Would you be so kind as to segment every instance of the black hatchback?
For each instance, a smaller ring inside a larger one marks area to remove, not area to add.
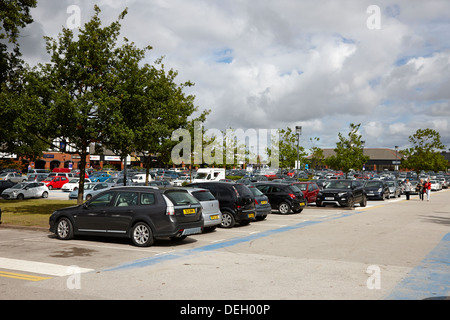
[[[222,214],[222,222],[220,226],[226,228],[230,228],[234,226],[236,222],[241,225],[245,225],[249,224],[251,220],[255,219],[256,215],[255,199],[253,194],[245,184],[226,182],[200,182],[187,185],[191,187],[195,186],[201,188],[208,189],[219,202],[220,210]]]
[[[181,240],[192,234],[202,233],[203,224],[202,207],[199,201],[184,190],[174,189],[161,190],[153,187],[117,187],[100,193],[84,204],[57,210],[49,217],[50,232],[55,233],[58,238],[64,240],[72,239],[76,235],[94,235],[124,237],[131,238],[134,245],[142,247],[152,245],[155,238],[169,237],[174,240]]]
[[[262,182],[254,184],[258,189],[268,197],[272,208],[278,210],[282,214],[288,214],[292,212],[297,213],[301,213],[306,205],[306,201],[304,197],[303,193],[299,188],[294,185],[284,183],[268,182]]]

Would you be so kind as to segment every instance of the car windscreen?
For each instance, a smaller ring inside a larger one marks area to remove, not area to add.
[[[216,200],[216,199],[209,191],[205,190],[200,190],[202,191],[198,191],[192,192],[192,194],[197,200],[202,201],[207,201]]]
[[[351,181],[342,181],[336,180],[338,181],[330,181],[326,187],[326,189],[350,189],[351,187]]]
[[[23,183],[19,183],[11,187],[11,189],[22,189],[29,184]]]
[[[176,191],[167,191],[169,192],[165,192],[165,194],[171,201],[174,205],[182,205],[193,204],[197,204],[199,203],[197,199],[193,196],[186,192]]]
[[[368,181],[365,183],[365,187],[380,187],[382,186],[382,182],[376,181]]]

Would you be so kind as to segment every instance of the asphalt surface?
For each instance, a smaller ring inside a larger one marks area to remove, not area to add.
[[[191,236],[179,243],[159,239],[151,248],[134,248],[128,240],[97,238],[79,238],[69,241],[59,241],[45,230],[18,229],[0,226],[0,299],[70,299],[110,299],[202,301],[207,300],[223,301],[234,300],[250,301],[291,300],[322,300],[447,299],[450,294],[450,191],[432,192],[431,202],[419,200],[417,196],[408,201],[403,198],[384,201],[369,201],[367,208],[356,207],[352,210],[329,206],[323,208],[309,207],[299,214],[281,215],[273,213],[263,221],[253,222],[248,226],[229,229],[218,229],[214,232]],[[67,196],[67,193],[52,191],[50,198]]]

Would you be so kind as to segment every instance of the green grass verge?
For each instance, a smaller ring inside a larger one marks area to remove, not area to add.
[[[39,227],[48,228],[49,226],[49,217],[55,210],[66,207],[76,205],[77,201],[75,200],[60,200],[38,199],[29,199],[25,200],[0,200],[1,218],[2,225]]]

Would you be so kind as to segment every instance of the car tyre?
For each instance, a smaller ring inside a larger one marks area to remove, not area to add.
[[[146,247],[151,246],[154,242],[153,233],[149,225],[143,222],[137,222],[133,227],[131,233],[131,239],[134,245],[140,247]]]
[[[16,198],[18,200],[24,200],[24,195],[22,194],[18,194]]]
[[[285,202],[281,202],[278,206],[278,209],[279,213],[284,214],[282,215],[289,214],[291,212],[291,208],[289,204]]]
[[[220,225],[220,226],[224,228],[232,228],[235,224],[235,219],[232,213],[225,211],[223,212],[222,213],[222,221]]]
[[[64,218],[59,219],[56,226],[56,235],[58,239],[63,240],[69,240],[73,239],[74,234],[72,222],[67,218],[63,217]]]
[[[367,203],[367,198],[364,194],[362,197],[361,203],[360,201],[360,206],[362,207],[366,207]]]
[[[48,198],[48,192],[46,191],[45,190],[42,194],[42,198]]]

